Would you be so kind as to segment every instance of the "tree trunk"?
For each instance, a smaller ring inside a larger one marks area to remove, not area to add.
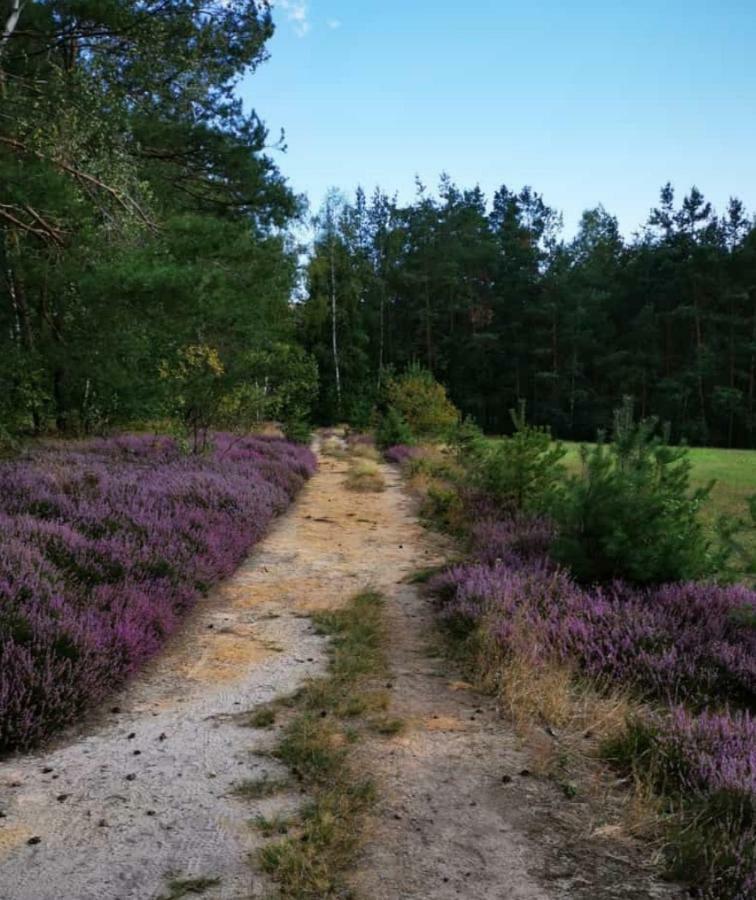
[[[337,411],[341,416],[342,408],[342,403],[341,382],[337,335],[337,305],[336,290],[335,267],[333,241],[331,241],[330,254],[331,296],[332,349],[334,365],[337,400]]]
[[[10,11],[6,19],[2,35],[0,38],[0,57],[17,26],[23,6],[22,0],[12,0]]]

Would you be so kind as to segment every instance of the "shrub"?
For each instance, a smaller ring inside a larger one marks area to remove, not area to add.
[[[543,506],[562,474],[560,462],[566,452],[561,444],[554,445],[548,429],[527,424],[524,401],[518,410],[511,410],[514,432],[512,436],[495,441],[484,441],[477,438],[469,427],[460,437],[468,449],[468,459],[473,481],[478,489],[505,509],[518,511],[538,509]]]
[[[468,416],[457,425],[450,435],[449,441],[456,453],[458,460],[462,463],[469,461],[478,453],[485,441],[484,434],[472,417]]]
[[[415,436],[436,437],[444,435],[456,426],[459,420],[459,413],[446,394],[446,390],[433,376],[429,371],[418,366],[412,366],[404,374],[393,379],[388,383],[387,393],[390,406],[396,409]],[[384,445],[410,442],[398,436]]]
[[[553,556],[572,570],[582,582],[606,582],[619,577],[640,585],[701,578],[715,573],[723,561],[713,552],[698,514],[712,487],[690,490],[690,463],[685,449],[670,448],[665,440],[655,435],[656,423],[652,420],[635,425],[628,403],[615,416],[614,440],[608,446],[601,441],[593,449],[581,448],[583,474],[569,479],[555,498],[550,510],[559,532],[553,548]]]
[[[305,420],[296,418],[285,422],[283,430],[286,438],[294,443],[306,445],[310,442],[312,435],[312,431],[311,427]]]
[[[411,445],[415,440],[411,429],[401,413],[397,408],[390,406],[380,420],[376,432],[376,442],[379,447],[384,448],[400,444]]]
[[[186,457],[171,438],[141,435],[40,449],[16,461],[0,464],[0,750],[27,748],[55,730],[72,722],[85,708],[103,699],[159,650],[191,603],[214,583],[232,572],[263,533],[273,516],[283,511],[315,467],[311,452],[278,439],[246,438],[215,434],[212,453]]]

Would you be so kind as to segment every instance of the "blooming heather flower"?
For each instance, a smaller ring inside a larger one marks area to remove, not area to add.
[[[308,449],[273,438],[240,438],[217,434],[211,455],[183,457],[172,438],[137,435],[36,449],[25,458],[0,465],[0,749],[26,748],[72,720],[85,708],[105,697],[159,650],[188,607],[211,585],[230,574],[264,532],[272,517],[284,510],[316,466]]]

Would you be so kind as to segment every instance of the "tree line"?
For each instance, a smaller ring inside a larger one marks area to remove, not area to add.
[[[0,7],[0,434],[83,433],[179,413],[196,431],[217,418],[220,410],[248,415],[280,414],[287,402],[271,390],[294,367],[294,377],[313,377],[296,339],[290,304],[298,260],[286,226],[303,211],[303,201],[291,191],[272,158],[273,143],[258,116],[245,111],[235,92],[239,79],[263,62],[273,25],[268,4],[251,0],[4,0]]]
[[[627,394],[634,398],[637,415],[669,421],[674,441],[742,447],[756,447],[756,229],[742,202],[733,198],[721,216],[695,187],[678,202],[669,183],[640,231],[627,241],[620,233],[617,220],[601,206],[584,212],[574,239],[563,238],[561,217],[535,190],[500,188],[489,203],[480,188],[462,189],[444,176],[435,195],[418,182],[415,200],[405,205],[378,189],[369,199],[361,189],[350,200],[332,190],[316,220],[317,232],[307,276],[307,298],[299,310],[300,334],[321,367],[320,418],[365,420],[390,371],[421,363],[448,386],[453,401],[490,433],[509,430],[509,410],[526,400],[529,418],[564,438],[589,440],[611,423],[612,412]]]
[[[240,78],[264,62],[273,25],[268,4],[251,0],[0,0],[0,440],[26,434],[83,433],[170,418],[185,423],[200,446],[207,427],[277,417],[303,436],[307,418],[367,424],[391,374],[420,363],[448,386],[453,401],[489,432],[507,431],[510,409],[526,400],[529,418],[565,438],[592,439],[625,394],[634,396],[638,414],[670,421],[673,439],[730,446],[756,446],[756,235],[753,221],[736,198],[720,216],[695,187],[678,203],[669,185],[637,236],[624,240],[615,218],[601,207],[585,212],[575,238],[564,239],[559,215],[535,190],[500,188],[489,202],[480,189],[461,189],[445,176],[435,194],[420,184],[413,202],[402,204],[381,190],[348,198],[332,191],[315,220],[315,239],[302,275],[291,225],[304,217],[307,203],[291,190],[273,159],[274,141],[255,113],[244,110],[236,91]]]

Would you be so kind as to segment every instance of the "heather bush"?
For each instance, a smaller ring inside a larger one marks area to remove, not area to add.
[[[466,462],[470,471],[472,481],[480,491],[499,504],[503,511],[539,510],[543,507],[562,474],[560,463],[566,452],[560,443],[554,444],[548,429],[527,424],[524,402],[519,409],[510,411],[514,427],[513,435],[494,441],[477,440],[468,433],[464,437],[468,451]]]
[[[192,602],[215,582],[231,573],[264,532],[272,517],[285,508],[314,469],[311,452],[278,439],[244,438],[214,434],[212,451],[202,456],[185,456],[173,439],[142,435],[41,448],[24,457],[0,465],[0,750],[26,748],[75,719],[84,709],[108,695],[158,651]]]
[[[570,671],[602,690],[619,686],[663,711],[652,719],[634,722],[605,749],[607,757],[643,778],[664,797],[670,811],[669,854],[674,873],[701,886],[701,896],[723,900],[750,898],[754,883],[754,802],[756,770],[756,725],[748,712],[756,703],[756,593],[742,585],[722,586],[693,582],[641,587],[617,581],[605,586],[583,587],[548,555],[555,538],[555,527],[548,519],[521,517],[498,520],[490,518],[490,508],[481,504],[482,519],[471,529],[473,560],[437,575],[429,582],[443,620],[456,637],[471,638],[473,647],[486,647],[502,665],[526,665],[531,672]]]
[[[750,900],[756,890],[756,720],[747,712],[693,714],[678,706],[663,715],[629,721],[625,731],[605,742],[602,750],[606,759],[651,787],[661,799],[673,837],[666,846],[671,875],[694,882],[701,888],[698,896],[731,900]]]
[[[390,446],[384,453],[384,457],[387,462],[398,465],[402,465],[411,460],[419,458],[424,454],[421,448],[411,446],[404,444]]]
[[[701,578],[716,574],[724,560],[714,551],[698,514],[712,487],[692,490],[690,486],[690,463],[685,449],[671,448],[657,433],[654,420],[633,424],[631,404],[626,404],[615,416],[613,439],[608,445],[601,441],[591,449],[581,448],[582,474],[569,478],[553,500],[550,511],[556,523],[558,534],[552,550],[555,559],[566,564],[581,582],[607,582],[619,578],[638,584],[652,584]]]
[[[483,562],[456,567],[435,578],[432,587],[439,597],[442,616],[453,621],[467,620],[471,628],[483,625],[494,633],[506,654],[514,637],[524,626],[528,644],[527,655],[536,665],[554,661],[578,665],[580,671],[596,680],[632,686],[641,698],[696,705],[737,701],[748,704],[756,702],[756,632],[738,621],[740,610],[756,608],[756,594],[742,586],[725,587],[687,583],[638,590],[618,582],[606,588],[583,589],[562,569],[541,554],[541,549],[552,537],[547,525],[536,523],[529,532],[508,531],[505,526],[483,525],[476,537]]]

